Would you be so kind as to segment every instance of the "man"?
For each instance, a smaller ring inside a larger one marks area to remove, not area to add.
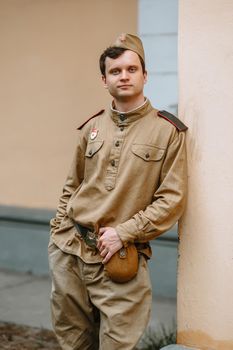
[[[147,264],[150,253],[149,241],[155,238],[175,224],[183,212],[185,202],[186,180],[185,132],[187,128],[175,117],[166,112],[158,112],[144,96],[143,89],[147,78],[143,47],[139,38],[129,34],[122,34],[111,48],[106,49],[100,58],[100,67],[104,86],[113,98],[111,107],[101,111],[79,127],[77,146],[72,165],[66,181],[55,218],[51,220],[51,239],[49,245],[49,256],[52,279],[51,305],[53,326],[60,345],[65,350],[77,349],[126,350],[134,349],[148,322],[151,308],[151,288]],[[127,249],[134,242],[140,259],[136,276],[124,283],[115,282],[107,272],[108,263],[123,249]]]

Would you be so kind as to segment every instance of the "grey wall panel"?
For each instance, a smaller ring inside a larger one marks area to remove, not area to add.
[[[178,20],[178,0],[139,0],[139,34],[143,41],[146,55],[146,64],[148,72],[148,82],[145,87],[145,94],[152,102],[154,106],[160,109],[166,109],[172,113],[177,114],[178,92],[177,69],[177,42]]]
[[[178,0],[139,0],[139,30],[141,34],[145,34],[162,33],[177,33],[178,11]]]

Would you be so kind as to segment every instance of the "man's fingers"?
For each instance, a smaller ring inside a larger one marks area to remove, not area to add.
[[[109,228],[105,227],[101,227],[99,230],[98,235],[99,233],[99,237],[101,237],[107,230]],[[102,246],[102,239],[100,238],[97,240],[97,247],[100,251],[103,247]]]
[[[102,250],[100,253],[101,256],[104,257],[109,253],[109,249],[106,247],[103,249]]]
[[[101,227],[99,230],[98,234],[101,235],[109,228],[105,227]]]
[[[97,247],[101,252],[104,248],[105,250],[106,244],[106,243],[101,236],[97,241]]]
[[[112,255],[109,251],[103,260],[102,263],[104,264],[108,262],[112,256]]]

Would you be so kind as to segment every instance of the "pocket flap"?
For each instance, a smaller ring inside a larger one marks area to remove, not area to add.
[[[104,142],[105,141],[93,141],[89,143],[88,144],[86,150],[85,156],[89,158],[91,158],[95,153],[99,151],[102,146]]]
[[[161,160],[165,152],[165,150],[157,147],[156,146],[141,144],[133,144],[132,147],[132,151],[133,153],[141,158],[146,161],[157,161]]]

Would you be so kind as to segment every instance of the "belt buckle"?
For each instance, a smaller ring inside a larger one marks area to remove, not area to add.
[[[95,232],[88,230],[86,234],[85,240],[86,244],[93,248],[96,248],[97,246],[97,241]]]

